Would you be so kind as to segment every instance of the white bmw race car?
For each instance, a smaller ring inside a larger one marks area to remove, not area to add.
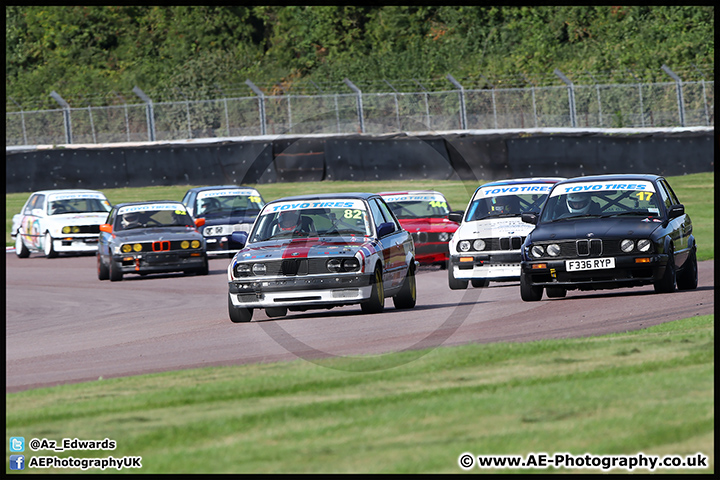
[[[476,189],[462,218],[462,223],[449,242],[448,282],[451,289],[466,289],[469,281],[475,289],[486,287],[490,281],[516,281],[520,279],[521,245],[534,226],[523,222],[520,215],[525,212],[539,212],[553,185],[562,178],[530,178],[512,179],[493,182],[482,185]],[[457,221],[461,219],[450,216]]]
[[[47,258],[52,258],[61,253],[93,253],[97,251],[100,224],[104,224],[112,205],[101,191],[81,189],[60,189],[33,192],[19,214],[14,215],[11,235],[15,240],[15,251],[18,257],[27,258],[31,252],[42,252]]]

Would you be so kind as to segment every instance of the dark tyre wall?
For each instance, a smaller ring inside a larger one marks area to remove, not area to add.
[[[606,133],[535,133],[366,136],[360,135],[288,138],[187,145],[169,144],[149,144],[145,146],[82,147],[60,148],[6,153],[6,193],[25,192],[55,188],[89,188],[93,189],[171,185],[257,184],[306,181],[439,179],[488,180],[532,176],[575,176],[610,173],[651,173],[669,176],[714,171],[714,131],[671,133],[610,134]]]

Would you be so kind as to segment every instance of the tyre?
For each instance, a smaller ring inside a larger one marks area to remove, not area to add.
[[[409,268],[402,287],[399,293],[393,297],[393,302],[396,309],[410,309],[415,307],[416,303],[416,283],[414,261]]]
[[[694,247],[688,258],[684,267],[677,273],[676,280],[677,288],[680,290],[689,290],[696,289],[698,284],[698,273],[696,251]]]
[[[471,283],[474,288],[486,288],[489,284],[489,280],[487,279],[473,279],[472,278]]]
[[[104,280],[108,280],[109,278],[109,271],[107,266],[102,262],[101,256],[98,252],[97,257],[97,269],[98,279],[102,281]]]
[[[266,315],[269,317],[282,317],[287,315],[287,308],[285,307],[270,307],[265,309]]]
[[[529,302],[534,301],[540,301],[542,297],[543,291],[543,287],[533,286],[530,282],[525,273],[521,271],[520,282],[521,297],[523,301]]]
[[[246,323],[251,321],[253,313],[253,308],[235,307],[233,304],[229,293],[228,295],[228,308],[230,320],[234,323]]]
[[[676,281],[676,269],[674,261],[674,251],[671,246],[669,253],[667,264],[662,277],[654,283],[654,289],[656,293],[671,293],[675,291]]]
[[[207,257],[205,257],[203,266],[202,266],[198,268],[194,271],[196,275],[208,275],[209,273],[209,265]]]
[[[54,250],[53,239],[49,232],[46,232],[43,247],[44,253],[47,258],[55,258],[59,254]]]
[[[566,295],[567,291],[565,288],[561,287],[547,287],[546,289],[546,293],[549,298],[564,298]]]
[[[468,280],[459,280],[454,277],[452,264],[448,261],[447,269],[448,273],[448,285],[451,290],[459,290],[466,289],[468,285]]]
[[[381,313],[384,309],[384,288],[381,269],[378,266],[375,271],[371,286],[372,286],[371,295],[370,299],[360,304],[364,313]]]
[[[111,258],[109,258],[109,278],[111,282],[122,281],[123,275],[120,265]]]
[[[16,255],[20,258],[29,258],[30,252],[25,245],[20,232],[16,233],[15,248]]]

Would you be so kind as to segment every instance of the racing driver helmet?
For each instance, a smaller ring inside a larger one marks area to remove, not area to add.
[[[591,203],[590,196],[586,193],[569,193],[566,200],[569,213],[578,214],[585,214],[589,211]]]
[[[280,231],[293,231],[297,227],[300,216],[300,212],[297,210],[286,210],[288,211],[283,211],[278,214],[278,227]]]

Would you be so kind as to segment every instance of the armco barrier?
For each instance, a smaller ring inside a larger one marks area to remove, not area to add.
[[[660,131],[579,131],[570,129],[496,132],[477,131],[391,136],[343,135],[293,137],[254,137],[206,142],[155,143],[43,147],[25,150],[6,149],[6,193],[25,192],[56,188],[91,188],[95,189],[163,185],[262,184],[280,182],[349,180],[354,181],[428,179],[470,179],[484,180],[531,176],[576,176],[609,173],[655,173],[669,176],[714,171],[714,128],[695,128]]]

